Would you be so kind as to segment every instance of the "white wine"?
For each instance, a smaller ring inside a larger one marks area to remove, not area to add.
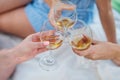
[[[71,28],[74,24],[75,23],[72,19],[66,18],[61,18],[63,19],[60,19],[57,21],[57,25],[60,29],[64,27],[69,28]]]
[[[92,40],[88,37],[84,35],[83,36],[82,38],[78,37],[72,40],[74,41],[71,41],[71,44],[74,49],[79,50],[83,50],[88,49],[92,42]]]
[[[49,36],[44,36],[43,39],[45,41],[49,41],[50,44],[46,47],[51,50],[59,48],[62,44],[63,40],[60,39],[59,36],[51,35]]]

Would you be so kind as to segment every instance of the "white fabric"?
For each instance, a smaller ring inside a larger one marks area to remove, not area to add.
[[[17,66],[15,73],[13,75],[11,80],[120,80],[120,67],[119,67],[114,64],[109,60],[106,60],[100,61],[98,65],[97,66],[96,64],[97,68],[95,68],[86,62],[86,64],[81,64],[80,60],[82,59],[84,59],[78,56],[73,53],[70,47],[64,45],[55,51],[57,56],[56,55],[59,64],[57,68],[53,71],[48,71],[42,70],[37,61],[41,55],[45,54],[44,53],[35,57],[35,58],[21,64]],[[5,48],[10,48],[10,47],[15,45],[21,41],[21,40],[15,37],[7,36],[3,34],[0,34],[0,49]],[[98,16],[97,18],[94,23],[95,24],[91,24],[91,26],[95,34],[95,39],[104,40],[106,40],[104,33],[101,26],[100,27],[99,19],[97,22]],[[118,27],[117,28],[117,32],[118,42],[120,42],[120,28]],[[83,67],[86,66],[88,67]],[[96,37],[97,35],[97,39]],[[4,43],[6,44],[3,44]]]
[[[70,49],[70,47],[60,47],[63,48],[57,51],[54,52],[56,52],[60,55],[56,58],[59,59],[58,62],[59,65],[58,66],[54,71],[48,71],[42,70],[40,66],[39,65],[38,60],[37,62],[36,58],[31,60],[19,65],[16,70],[14,77],[13,75],[13,80],[89,80],[90,77],[91,79],[92,80],[99,80],[99,77],[97,72],[95,72],[97,71],[92,68],[94,67],[84,68],[83,65],[80,64],[80,58],[75,56]],[[37,56],[37,58],[41,57],[39,56],[41,55]]]
[[[38,61],[37,61],[41,55],[35,56],[37,57],[33,59],[23,63],[17,66],[16,70],[12,78],[12,80],[91,80],[120,80],[120,67],[118,67],[110,61],[108,60],[104,61],[100,61],[98,65],[97,64],[97,69],[89,65],[88,65],[87,61],[85,65],[81,64],[80,60],[82,59],[82,58],[78,56],[73,53],[70,47],[63,45],[63,46],[58,49],[59,50],[53,51],[56,52],[57,56],[58,64],[59,62],[58,68],[57,68],[53,71],[48,71],[42,70],[40,66],[39,65]],[[102,32],[102,28],[99,26],[91,25],[94,30],[94,31],[96,34],[96,36],[100,36],[96,39],[105,39],[104,33]],[[88,66],[90,67],[85,67],[84,69],[84,66]],[[42,56],[44,54],[43,52]]]
[[[98,65],[97,64],[97,69],[89,65],[89,68],[84,68],[84,66],[88,66],[87,63],[88,65],[87,61],[85,65],[81,64],[80,60],[82,59],[81,57],[74,55],[70,47],[63,45],[62,47],[55,51],[53,52],[56,52],[59,65],[58,68],[53,71],[48,71],[42,70],[40,66],[39,67],[38,58],[42,55],[35,56],[37,57],[33,59],[23,63],[19,65],[18,66],[12,78],[12,80],[91,80],[120,80],[120,67],[117,66],[110,61],[108,60],[104,61],[100,61]],[[95,34],[96,37],[97,35],[97,39],[95,36],[95,39],[104,40],[106,40],[104,33],[101,26],[98,25],[94,23],[95,24],[91,25],[92,28]]]
[[[10,48],[16,45],[20,42],[21,42],[22,39],[19,38],[12,35],[11,35],[0,33],[0,49]]]

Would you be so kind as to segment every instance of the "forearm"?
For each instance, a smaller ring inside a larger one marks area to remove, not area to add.
[[[16,63],[13,57],[12,59],[13,56],[11,55],[12,53],[12,51],[10,50],[3,50],[1,51],[0,52],[0,79],[3,80],[8,80],[8,79],[13,72],[16,66]]]
[[[106,34],[108,41],[116,43],[116,34],[115,25],[113,17],[112,12],[108,12],[110,11],[99,14],[101,15],[101,22],[103,26],[103,28]]]
[[[112,11],[111,2],[110,0],[104,0],[106,1],[102,0],[97,0],[97,6],[98,8],[101,21],[102,24],[107,37],[108,41],[115,42],[116,42],[116,35],[115,24],[113,15]]]
[[[0,14],[7,11],[18,8],[19,7],[21,7],[32,1],[33,0],[0,0]]]

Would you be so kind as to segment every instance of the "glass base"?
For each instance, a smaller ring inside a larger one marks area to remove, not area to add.
[[[51,71],[55,70],[58,66],[58,65],[54,57],[48,54],[49,55],[43,55],[39,60],[39,66],[43,69],[47,71]]]

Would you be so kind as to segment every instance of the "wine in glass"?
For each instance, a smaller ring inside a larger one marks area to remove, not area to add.
[[[79,36],[74,37],[74,38],[71,42],[72,47],[77,50],[84,50],[89,48],[91,44],[92,41],[91,38],[90,38],[86,35],[82,34]]]
[[[53,55],[52,49],[53,50],[58,48],[62,45],[63,39],[63,38],[60,31],[53,27],[49,21],[46,21],[42,27],[40,31],[41,35],[40,33],[40,40],[43,41],[49,41],[49,45],[46,47],[49,51],[49,53],[47,54],[45,54],[40,58],[39,63],[42,68],[43,69],[48,71],[53,70],[58,67],[58,63],[56,59]]]
[[[70,32],[71,34],[69,38],[69,42],[72,48],[79,51],[85,50],[89,48],[91,46],[93,37],[92,29],[87,25],[83,22],[85,21],[79,20],[78,19],[76,23],[70,30]],[[95,63],[96,65],[96,62],[85,58],[82,56],[80,58],[81,60],[80,61],[82,65],[83,63],[84,67],[88,67],[89,65],[93,65],[93,67]]]
[[[56,24],[59,30],[62,30],[60,31],[64,32],[64,37],[66,37],[67,38],[70,34],[68,30],[68,29],[72,28],[77,20],[77,16],[76,7],[74,10],[70,10],[62,9],[61,11],[61,7],[62,5],[58,3],[58,5],[57,3],[54,9],[54,15],[56,16],[54,16]],[[75,6],[73,3],[67,0],[62,0],[62,3],[65,4],[72,5],[70,6]]]
[[[70,31],[71,35],[70,39],[70,43],[72,47],[73,48],[77,50],[84,50],[89,48],[92,42],[92,39],[93,37],[91,28],[85,24],[82,20],[78,20],[74,26],[74,28],[73,26],[71,30]]]

